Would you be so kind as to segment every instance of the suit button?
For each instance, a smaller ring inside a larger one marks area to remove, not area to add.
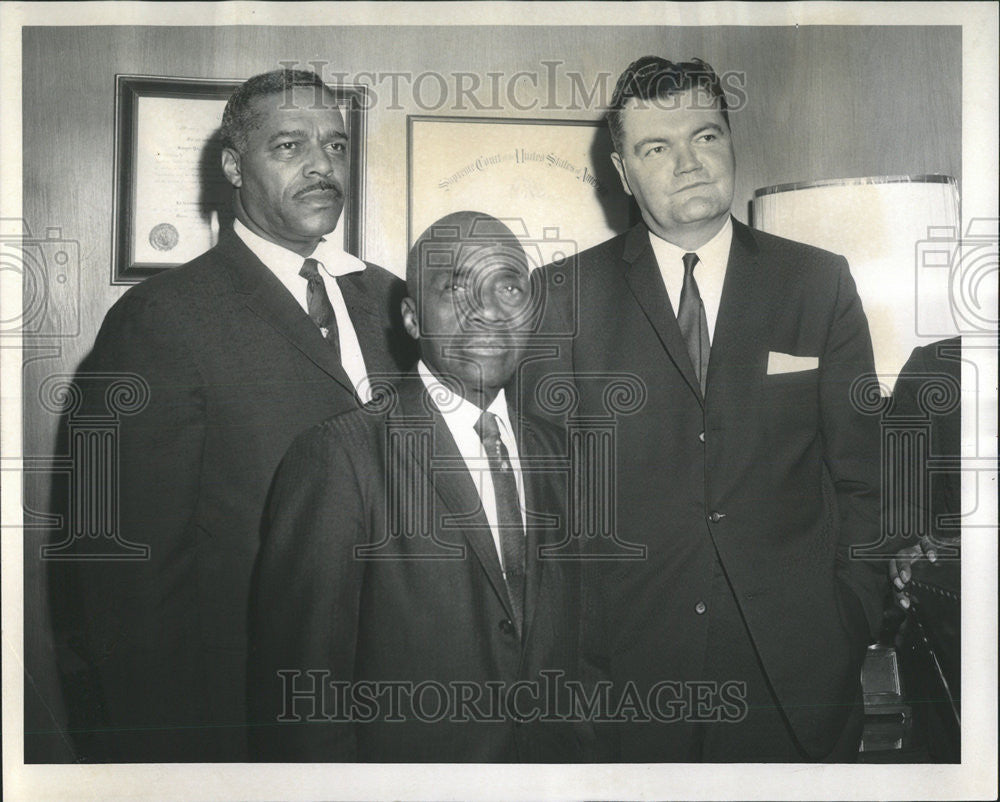
[[[704,431],[703,431],[699,433],[698,438],[703,444],[705,441],[705,435]]]
[[[702,615],[706,612],[707,608],[706,604],[700,600],[695,606],[695,611],[698,615]]]
[[[504,619],[499,622],[499,628],[501,632],[507,635],[513,635],[516,631],[514,625],[512,621],[508,619]]]
[[[709,516],[709,520],[714,523],[721,521],[725,517],[725,513],[714,512]]]

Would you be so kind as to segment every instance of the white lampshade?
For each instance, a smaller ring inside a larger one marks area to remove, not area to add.
[[[959,233],[959,197],[954,177],[934,175],[912,177],[898,176],[819,181],[775,186],[756,190],[753,202],[753,223],[756,228],[844,255],[848,260],[871,328],[876,368],[884,388],[891,389],[899,371],[914,347],[960,333],[954,318],[950,274],[951,253]]]

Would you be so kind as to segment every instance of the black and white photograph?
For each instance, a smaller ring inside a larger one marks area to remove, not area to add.
[[[992,799],[997,789],[997,644],[998,8],[990,3],[85,2],[0,5],[0,217],[0,374],[2,381],[3,796],[10,799],[324,799],[656,800],[675,799]]]

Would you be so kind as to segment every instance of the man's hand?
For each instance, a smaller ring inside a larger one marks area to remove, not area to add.
[[[937,559],[937,552],[933,541],[928,537],[923,537],[916,545],[900,550],[889,562],[889,576],[892,583],[895,601],[903,610],[908,610],[911,605],[908,589],[912,576],[912,564],[923,557],[933,564]]]

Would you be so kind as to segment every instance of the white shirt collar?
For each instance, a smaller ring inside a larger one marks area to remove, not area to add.
[[[733,234],[732,219],[728,215],[723,226],[711,239],[696,250],[700,263],[707,266],[714,271],[720,268],[724,271],[728,261]],[[660,237],[650,230],[649,234],[650,240],[658,259],[662,256],[667,259],[678,264],[682,264],[682,259],[685,253],[691,252],[676,245]]]
[[[713,238],[696,250],[699,260],[695,270],[695,276],[706,314],[710,340],[714,340],[714,332],[720,304],[733,236],[732,218],[727,216],[726,222]],[[649,231],[650,242],[673,310],[676,316],[684,279],[683,256],[687,251],[663,239]]]
[[[433,401],[451,429],[474,431],[483,410],[463,397],[455,393],[435,376],[421,359],[417,367],[419,375]],[[486,410],[497,416],[501,425],[501,434],[506,443],[512,428],[504,391],[502,387]]]
[[[251,230],[237,218],[233,225],[234,231],[253,253],[287,286],[301,280],[299,273],[305,258],[291,250],[265,239]],[[342,247],[323,237],[310,257],[321,263],[326,273],[334,277],[362,271],[367,267],[363,261],[344,251]]]
[[[257,234],[244,225],[240,220],[236,219],[233,225],[234,232],[269,270],[273,272],[285,286],[297,286],[301,281],[299,273],[305,258],[290,250],[267,240]]]
[[[320,274],[338,322],[339,347],[342,365],[363,402],[371,398],[371,386],[367,379],[367,372],[361,347],[342,292],[336,280],[336,276],[364,270],[366,266],[362,261],[346,253],[340,248],[326,240],[321,240],[312,256],[321,264]],[[308,282],[299,275],[305,258],[261,237],[236,220],[234,224],[234,232],[277,278],[299,305],[304,314],[308,316]]]
[[[362,260],[344,251],[343,247],[327,238],[322,238],[311,256],[322,264],[328,274],[335,277],[363,271],[367,268]]]
[[[474,432],[482,410],[470,401],[454,392],[437,378],[421,359],[417,364],[417,371],[432,400],[447,423],[449,429]],[[486,410],[500,418],[500,433],[506,443],[512,444],[513,436],[508,437],[513,431],[510,421],[510,415],[507,410],[507,400],[502,387]]]
[[[484,445],[476,431],[476,425],[483,411],[479,407],[453,392],[438,379],[421,360],[418,364],[418,372],[433,402],[439,410],[465,464],[480,500],[487,521],[490,527],[498,559],[502,565],[502,549],[495,492],[491,474],[490,461]],[[507,449],[517,488],[522,525],[526,525],[524,487],[517,444],[514,438],[504,392],[502,388],[486,410],[496,415],[501,439]]]

